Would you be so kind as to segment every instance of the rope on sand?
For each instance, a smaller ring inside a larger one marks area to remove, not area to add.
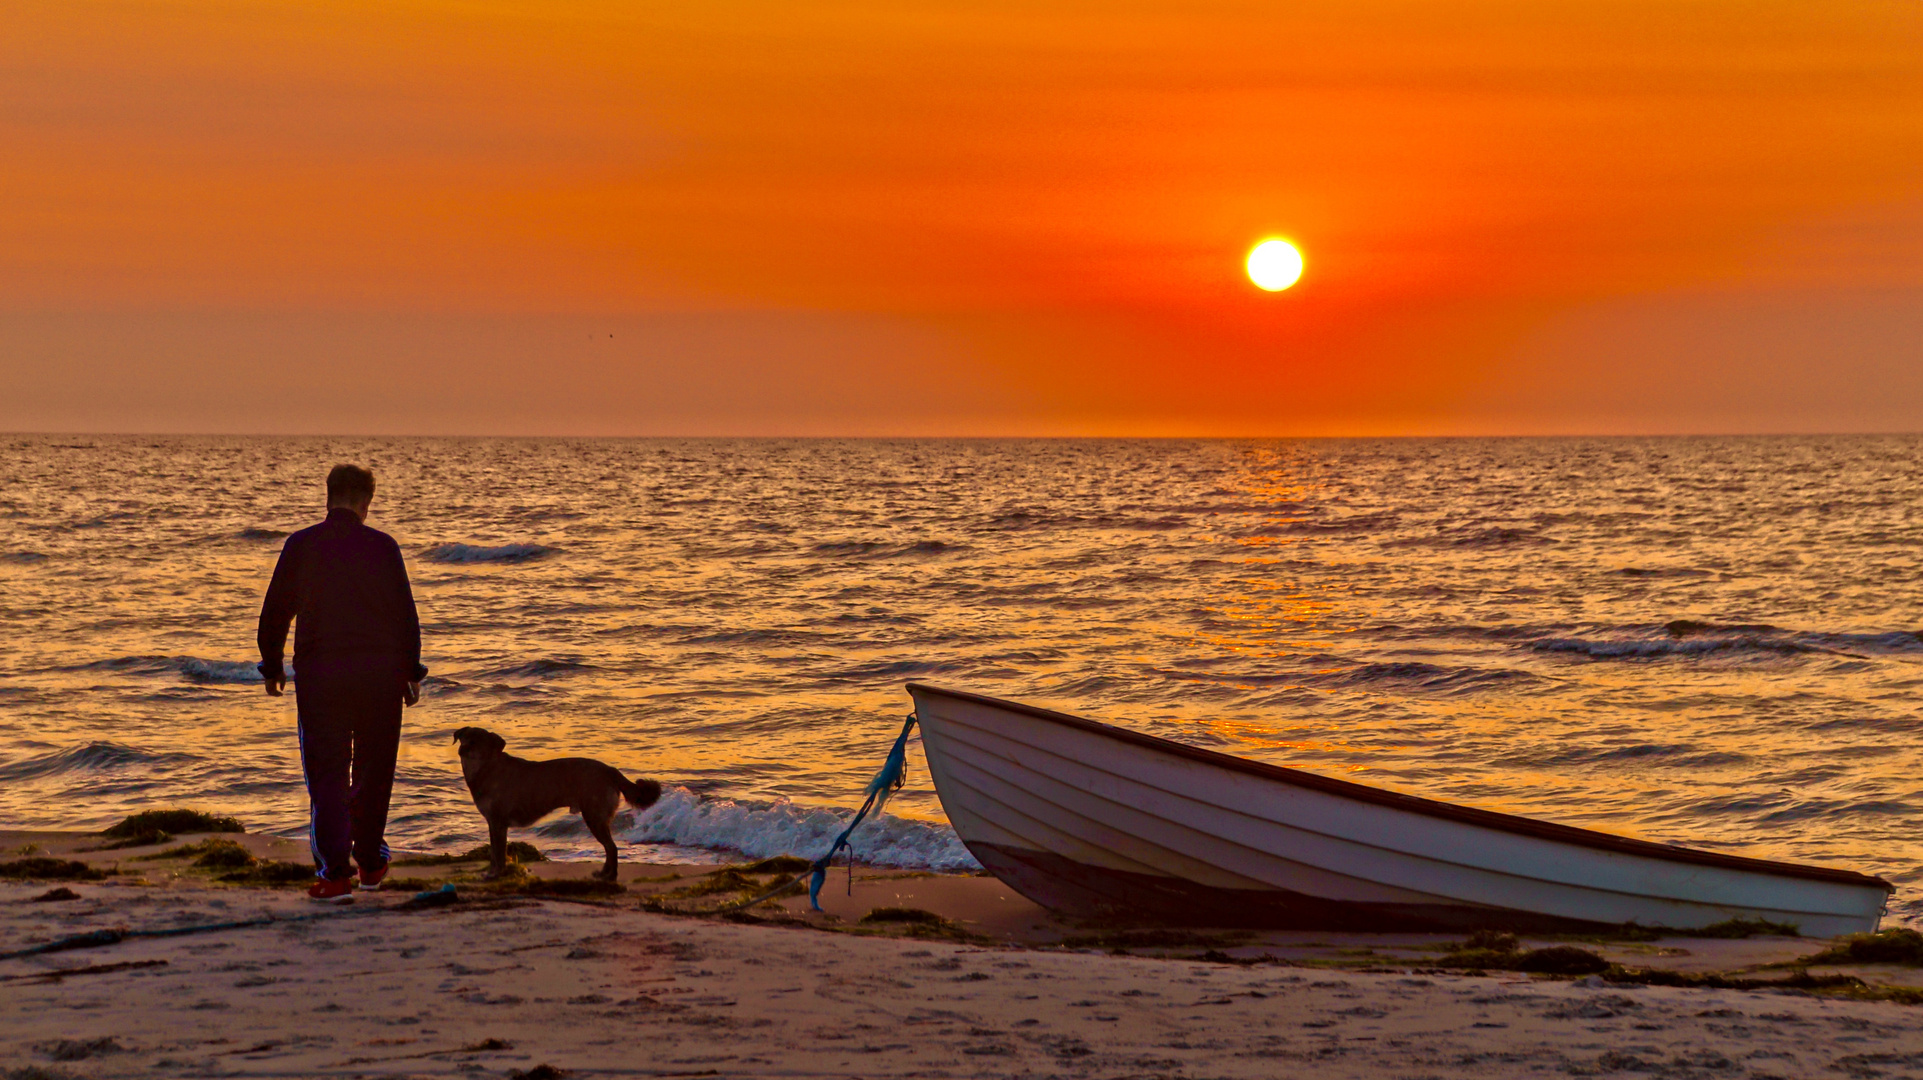
[[[722,914],[755,906],[774,897],[800,882],[805,876],[810,878],[809,896],[810,908],[821,911],[818,899],[831,860],[848,842],[850,834],[871,812],[878,817],[889,797],[905,784],[905,760],[907,740],[919,717],[913,712],[906,717],[904,725],[879,771],[864,789],[866,800],[825,854],[813,862],[809,868],[749,899],[701,910],[669,909],[679,914],[700,915]]]

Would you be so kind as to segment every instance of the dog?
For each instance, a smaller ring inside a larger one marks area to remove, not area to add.
[[[467,726],[453,732],[470,794],[489,827],[491,863],[483,878],[490,881],[506,873],[507,829],[532,825],[546,814],[563,807],[581,814],[585,825],[606,851],[605,865],[593,876],[609,882],[617,878],[618,860],[610,825],[622,799],[636,809],[644,809],[659,800],[661,785],[653,780],[629,781],[617,768],[587,757],[534,761],[505,754],[505,740],[488,730]]]

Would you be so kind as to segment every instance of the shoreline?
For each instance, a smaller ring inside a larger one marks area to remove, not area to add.
[[[144,858],[208,838],[185,834],[167,844],[99,853],[97,834],[0,832],[4,860],[33,843],[47,856],[122,871],[102,881],[0,881],[0,953],[106,928],[173,930],[267,917],[276,922],[10,959],[0,964],[0,984],[17,1007],[0,1012],[0,1057],[58,1076],[540,1075],[539,1066],[590,1076],[1270,1076],[1274,1074],[1476,1076],[1666,1070],[1676,1074],[1772,1076],[1923,1063],[1923,1016],[1906,1005],[1789,991],[1680,988],[1435,968],[1441,946],[1455,936],[1163,931],[1075,924],[1055,918],[988,877],[855,870],[852,897],[840,867],[831,874],[817,915],[797,896],[738,921],[649,912],[649,898],[729,885],[711,866],[623,865],[621,894],[552,896],[484,892],[467,884],[480,864],[395,868],[411,885],[453,882],[466,901],[439,907],[410,906],[411,887],[357,896],[353,906],[314,905],[299,890],[220,884],[185,860]],[[1585,944],[1615,961],[1683,972],[1768,972],[1823,945],[1810,939],[1764,937]],[[274,836],[227,835],[256,857],[306,860],[306,845]],[[586,883],[595,863],[532,863],[531,881]],[[1919,968],[1840,967],[1880,986],[1923,984]],[[920,910],[941,921],[861,922],[862,916],[886,907]],[[59,886],[76,899],[33,902]]]

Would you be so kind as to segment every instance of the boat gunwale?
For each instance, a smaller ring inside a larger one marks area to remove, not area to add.
[[[1842,869],[1776,861],[1680,847],[1405,794],[1201,748],[1073,715],[980,694],[910,681],[905,688],[999,708],[1211,766],[1416,814],[1465,823],[1498,831],[1606,851],[1668,861],[1786,877],[1874,887],[1893,893],[1895,885],[1881,878]]]

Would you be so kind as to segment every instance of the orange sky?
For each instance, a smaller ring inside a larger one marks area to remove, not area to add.
[[[1445,2],[987,4],[234,2],[108,3],[12,3],[0,56],[0,429],[673,434],[1199,434],[1923,430],[1923,4],[1902,2]],[[1240,276],[1246,247],[1270,233],[1294,237],[1310,264],[1295,290],[1265,295]]]

